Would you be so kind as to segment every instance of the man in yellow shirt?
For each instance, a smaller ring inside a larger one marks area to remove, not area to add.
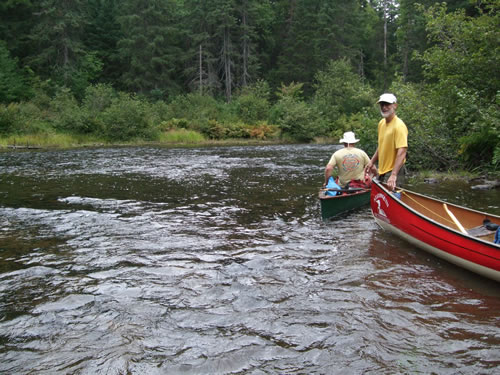
[[[325,181],[324,186],[328,185],[328,181],[332,174],[333,170],[336,166],[338,170],[338,184],[341,188],[345,188],[350,182],[356,183],[356,187],[363,186],[365,185],[364,178],[364,170],[370,160],[367,154],[362,150],[354,146],[360,140],[356,138],[354,132],[345,132],[340,142],[344,144],[344,148],[336,151],[332,156],[325,169]]]
[[[404,165],[406,158],[408,144],[407,143],[408,130],[403,121],[397,117],[396,110],[398,105],[396,97],[393,94],[387,93],[382,94],[377,102],[380,106],[380,111],[383,118],[378,125],[378,147],[376,151],[365,169],[367,173],[377,174],[377,170],[375,164],[378,160],[378,169],[379,181],[386,183],[390,190],[394,190],[397,184],[400,187],[404,180]]]

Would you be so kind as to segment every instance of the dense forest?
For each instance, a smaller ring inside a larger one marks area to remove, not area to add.
[[[0,146],[23,141],[44,144],[69,139],[69,143],[147,141],[166,142],[237,138],[301,142],[337,140],[344,131],[353,130],[361,138],[364,149],[371,155],[376,146],[376,125],[380,116],[375,101],[382,92],[392,91],[399,99],[398,114],[409,128],[409,167],[415,169],[457,169],[498,171],[500,161],[500,14],[500,0],[450,0],[446,2],[426,0],[198,0],[5,0],[0,2]]]

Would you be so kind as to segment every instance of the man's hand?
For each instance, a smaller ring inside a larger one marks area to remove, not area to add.
[[[377,169],[373,164],[371,161],[366,165],[364,172],[369,175],[372,176],[378,175],[377,174]]]
[[[371,170],[373,166],[372,162],[371,161],[366,165],[364,170],[365,174],[371,174]]]
[[[387,185],[391,191],[395,190],[396,185],[397,177],[396,175],[391,174],[387,181]]]

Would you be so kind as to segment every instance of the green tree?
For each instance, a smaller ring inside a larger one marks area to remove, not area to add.
[[[21,60],[33,53],[28,38],[29,31],[34,24],[34,17],[35,9],[32,0],[9,0],[9,1],[0,1],[0,40],[4,40],[12,56]]]
[[[427,20],[427,30],[434,45],[423,54],[425,75],[432,84],[432,97],[436,107],[442,111],[444,121],[443,126],[447,126],[459,140],[458,151],[469,165],[479,166],[491,162],[499,148],[499,130],[498,89],[500,85],[498,70],[500,63],[500,0],[489,0],[481,2],[481,8],[477,8],[477,16],[468,16],[463,8],[452,13],[447,13],[445,5],[436,5],[425,12]],[[480,154],[475,153],[479,148]]]
[[[368,70],[369,74],[368,76],[374,86],[381,91],[387,91],[396,70],[396,65],[393,61],[397,51],[396,34],[396,20],[398,16],[398,2],[395,0],[374,0],[370,2],[378,14],[378,21],[374,29],[374,35],[372,42],[376,48],[372,51],[373,55],[369,62]]]
[[[85,88],[81,84],[82,77],[87,82],[93,79],[99,69],[99,62],[85,49],[82,39],[85,31],[87,2],[80,0],[69,1],[61,0],[41,0],[36,6],[37,22],[29,36],[31,41],[36,47],[36,52],[25,61],[41,76],[52,79],[60,85],[72,88],[82,94]]]
[[[404,81],[419,82],[423,80],[422,61],[414,56],[422,53],[433,45],[433,41],[429,41],[426,29],[426,19],[423,13],[418,9],[427,9],[434,5],[442,3],[438,0],[420,0],[416,2],[413,0],[399,0],[398,15],[396,22],[397,26],[396,37],[398,51],[394,61],[397,62],[397,70],[402,77]],[[460,9],[465,10],[467,14],[477,14],[472,0],[449,0],[447,3],[447,11],[454,11]]]
[[[293,82],[304,82],[306,95],[311,92],[311,88],[308,84],[312,82],[315,72],[321,67],[322,63],[333,57],[333,54],[342,52],[335,49],[337,36],[331,30],[332,15],[336,12],[330,6],[334,3],[323,0],[298,0],[286,1],[282,0],[275,3],[277,18],[275,22],[274,33],[282,42],[276,44],[273,59],[277,62],[268,75],[268,80],[277,87],[281,82],[287,85]],[[324,46],[324,51],[318,51],[318,46]]]
[[[88,21],[86,24],[84,36],[84,42],[88,51],[93,51],[93,55],[102,63],[102,67],[96,80],[102,83],[109,83],[124,88],[120,83],[120,78],[123,73],[123,67],[121,63],[117,45],[119,40],[123,37],[121,27],[117,20],[119,12],[119,7],[118,0],[88,0]]]
[[[208,17],[209,10],[211,5],[211,1],[191,0],[185,0],[185,6],[182,13],[182,23],[185,27],[185,32],[183,35],[183,48],[186,52],[183,56],[182,62],[185,67],[183,72],[187,81],[187,88],[192,91],[197,91],[200,95],[216,93],[219,87],[219,80],[217,75],[215,50],[211,35],[213,34],[214,24]]]
[[[267,40],[271,37],[271,25],[273,14],[270,0],[237,0],[236,6],[236,10],[239,21],[238,42],[238,48],[240,56],[236,71],[238,79],[238,86],[244,87],[258,80],[261,75],[261,68],[263,56],[259,58],[258,51],[265,45]]]
[[[261,60],[258,51],[270,36],[270,24],[272,20],[272,11],[269,0],[186,0],[186,7],[185,22],[189,28],[186,46],[186,66],[185,73],[189,78],[190,86],[202,93],[224,94],[227,102],[231,100],[234,90],[257,81],[260,77]]]
[[[239,118],[248,124],[255,124],[261,121],[267,120],[270,107],[270,88],[266,81],[258,81],[253,84],[244,87],[233,101],[233,105]]]
[[[215,45],[220,51],[217,56],[220,79],[224,88],[224,95],[227,101],[231,101],[233,87],[235,86],[234,68],[236,61],[237,50],[235,47],[235,35],[237,27],[237,20],[235,12],[235,4],[233,0],[217,0],[217,5],[210,8],[208,13],[209,19],[214,20],[214,34],[212,35],[215,41]]]
[[[376,10],[370,5],[368,1],[359,1],[360,5],[357,12],[353,13],[353,24],[357,26],[354,29],[357,36],[357,41],[353,43],[354,53],[351,59],[352,63],[356,66],[358,74],[364,79],[373,81],[378,67],[382,61],[382,52],[377,44],[379,23],[380,23]]]
[[[121,4],[119,21],[121,25],[124,36],[118,43],[121,60],[125,68],[122,78],[124,86],[129,91],[145,95],[153,95],[157,97],[166,97],[180,93],[180,88],[175,78],[180,72],[181,51],[180,32],[178,21],[178,1],[155,0],[151,1],[141,0],[126,0]]]
[[[283,85],[276,94],[280,98],[273,107],[271,113],[271,122],[278,125],[282,131],[284,135],[292,139],[304,142],[308,142],[318,135],[317,123],[315,113],[312,109],[303,99],[303,84],[293,82],[289,85]]]
[[[154,128],[150,120],[150,108],[147,102],[136,97],[125,93],[119,93],[117,97],[111,100],[111,104],[105,108],[98,118],[102,124],[103,135],[109,140],[116,141],[126,141],[134,139],[154,139],[155,135]]]
[[[329,123],[330,130],[343,126],[337,122],[344,116],[350,116],[365,109],[373,106],[375,95],[370,86],[363,82],[362,78],[354,71],[348,59],[342,59],[335,61],[330,61],[324,70],[320,71],[316,74],[315,92],[312,103],[317,112]]]
[[[275,85],[280,83],[303,82],[306,96],[312,94],[312,84],[315,74],[320,70],[324,69],[330,60],[345,58],[349,59],[363,77],[377,77],[376,69],[381,63],[381,48],[377,43],[377,30],[380,25],[379,17],[371,3],[366,1],[352,0],[334,2],[326,0],[301,0],[285,1],[275,1],[275,14],[274,33],[276,39],[280,38],[282,42],[277,43],[272,55],[275,62],[267,77],[268,81]]]
[[[415,53],[421,53],[429,47],[427,40],[427,36],[425,28],[426,24],[424,15],[417,10],[417,4],[412,0],[400,0],[399,16],[397,20],[398,27],[396,34],[399,56],[397,57],[398,65],[398,69],[404,81],[417,82],[422,80],[422,73],[421,62],[413,58]],[[434,0],[422,0],[418,3],[427,7],[437,2]]]
[[[14,101],[18,101],[28,96],[29,89],[25,77],[18,68],[17,59],[11,58],[9,51],[7,49],[5,42],[0,41],[0,103],[9,103]]]

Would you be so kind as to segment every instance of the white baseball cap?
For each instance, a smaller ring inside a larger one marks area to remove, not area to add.
[[[350,131],[351,132],[345,132],[342,139],[340,139],[339,143],[347,143],[351,144],[356,143],[360,140],[355,138],[355,134],[354,133]]]
[[[377,102],[378,103],[383,102],[393,104],[393,103],[397,103],[397,99],[396,99],[395,95],[394,95],[390,93],[385,93],[383,94],[382,94]]]

